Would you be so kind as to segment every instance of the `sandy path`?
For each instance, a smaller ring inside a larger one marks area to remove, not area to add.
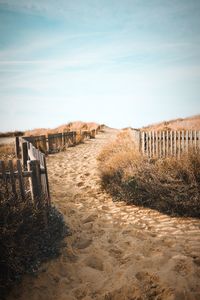
[[[123,203],[113,203],[111,197],[101,190],[96,158],[103,145],[116,135],[116,130],[106,130],[107,132],[99,134],[95,140],[90,140],[83,144],[60,153],[48,157],[48,164],[52,198],[64,215],[72,231],[72,236],[66,238],[67,246],[60,257],[41,267],[41,271],[36,278],[26,276],[19,289],[15,290],[9,299],[36,300],[69,300],[82,299],[87,300],[96,299],[100,300],[163,299],[174,299],[178,300],[191,299],[200,299],[200,221],[194,219],[172,218],[154,211],[133,206],[128,206]]]

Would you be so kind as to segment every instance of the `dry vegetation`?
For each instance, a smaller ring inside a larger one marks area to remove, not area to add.
[[[176,119],[169,121],[165,121],[160,123],[154,124],[147,126],[146,126],[141,129],[148,130],[200,130],[200,115],[196,115],[196,116],[186,118],[182,119],[183,118]]]
[[[78,121],[74,122],[71,122],[67,124],[65,124],[53,129],[45,128],[40,128],[27,131],[23,134],[26,136],[32,136],[45,135],[59,133],[70,131],[71,131],[90,130],[98,128],[99,124],[92,122],[85,122]]]
[[[130,134],[126,131],[120,133],[115,141],[105,147],[99,156],[99,167],[101,172],[102,184],[107,191],[113,195],[115,200],[124,200],[129,203],[153,208],[171,215],[178,215],[185,216],[200,217],[200,153],[191,150],[188,156],[184,156],[179,160],[173,157],[162,159],[149,159],[137,151]]]
[[[19,197],[17,198],[7,192],[7,188],[1,183],[0,190],[0,242],[0,299],[4,299],[12,286],[19,282],[25,273],[31,274],[35,274],[42,262],[46,261],[47,259],[55,257],[59,254],[63,238],[68,232],[61,215],[55,208],[42,206],[36,208],[29,197],[24,201]]]
[[[0,160],[4,160],[11,159],[15,158],[15,145],[13,144],[0,144]]]

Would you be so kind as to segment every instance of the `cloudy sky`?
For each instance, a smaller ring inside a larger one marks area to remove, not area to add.
[[[154,122],[193,115],[200,113],[200,0],[189,0],[81,0],[0,0],[0,131],[18,129],[27,129],[39,127],[52,127],[75,120],[95,121],[119,128],[127,126],[138,127]]]

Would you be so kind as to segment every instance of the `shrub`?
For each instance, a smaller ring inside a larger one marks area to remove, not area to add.
[[[0,204],[0,270],[0,298],[4,299],[11,287],[20,281],[22,277],[25,273],[34,274],[38,269],[41,263],[50,258],[56,257],[59,253],[63,242],[62,241],[63,237],[67,234],[67,228],[60,213],[53,207],[48,207],[44,206],[36,207],[32,204],[31,199],[27,198],[25,202],[18,198],[17,200],[14,196],[8,197],[6,196]]]
[[[128,131],[121,132],[115,141],[105,146],[99,156],[99,166],[101,174],[102,185],[114,198],[114,200],[123,200],[129,203],[153,208],[171,215],[176,215],[200,217],[200,152],[191,149],[187,155],[183,155],[180,160],[173,157],[158,159],[149,159],[138,151],[133,139]]]

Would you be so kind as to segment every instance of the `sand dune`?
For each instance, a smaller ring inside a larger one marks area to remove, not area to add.
[[[66,238],[67,246],[63,249],[61,257],[42,266],[39,273],[36,277],[26,276],[21,285],[12,292],[9,299],[34,300],[74,300],[78,299],[89,300],[96,299],[100,300],[163,299],[177,300],[200,299],[200,221],[194,219],[172,218],[152,210],[126,205],[122,202],[114,203],[109,195],[101,190],[96,158],[103,145],[115,136],[117,131],[106,128],[106,132],[98,135],[95,140],[90,140],[78,146],[48,157],[48,165],[52,199],[64,215],[67,223],[71,229],[71,236]]]

